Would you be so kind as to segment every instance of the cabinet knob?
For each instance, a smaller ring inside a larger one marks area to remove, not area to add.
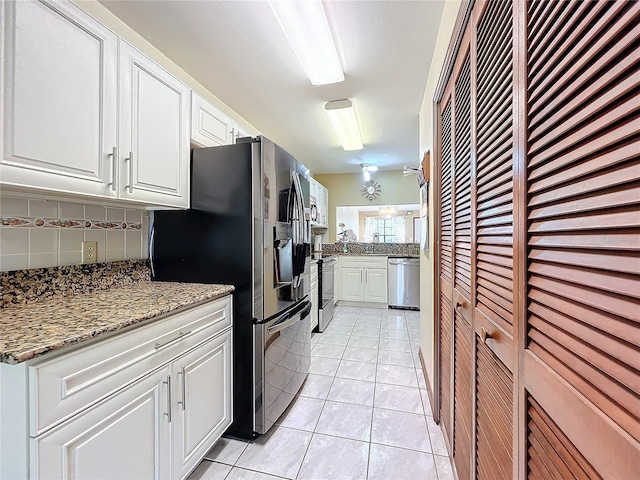
[[[483,343],[486,343],[487,338],[492,338],[492,337],[491,333],[487,331],[484,327],[481,328],[480,337]]]

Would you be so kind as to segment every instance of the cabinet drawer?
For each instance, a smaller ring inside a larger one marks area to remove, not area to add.
[[[387,256],[343,256],[341,260],[342,260],[342,267],[359,268],[387,268]]]
[[[53,359],[34,364],[29,369],[31,414],[30,421],[30,435],[35,436],[57,424],[79,411],[95,403],[175,358],[190,348],[230,327],[232,323],[231,306],[231,297],[225,297],[185,311],[159,319],[149,324],[61,355]]]

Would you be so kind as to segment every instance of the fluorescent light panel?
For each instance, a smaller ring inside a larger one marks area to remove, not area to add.
[[[325,105],[325,109],[343,147],[345,151],[363,150],[363,146],[362,139],[354,107],[350,100],[340,100],[329,102]]]
[[[270,0],[269,3],[297,57],[312,84],[316,86],[335,83],[344,81],[344,76],[322,4],[320,0],[290,1],[284,1]]]

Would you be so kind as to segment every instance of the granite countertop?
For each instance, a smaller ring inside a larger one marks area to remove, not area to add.
[[[0,309],[0,363],[17,364],[66,347],[133,325],[210,300],[222,297],[233,292],[234,286],[165,282],[152,282],[146,281],[130,285],[118,286],[96,292],[65,296],[56,296],[41,302]]]
[[[343,253],[345,252],[334,252],[330,253],[322,254],[325,256],[351,256],[374,257],[378,257],[401,258],[420,258],[420,255],[414,254],[399,254],[377,253],[369,253],[349,252]]]

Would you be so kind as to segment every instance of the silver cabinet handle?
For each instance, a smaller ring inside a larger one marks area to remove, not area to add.
[[[182,410],[184,411],[186,406],[186,384],[185,371],[185,367],[182,367],[180,371],[179,370],[178,375],[181,375],[182,389],[182,396],[181,401],[177,402],[177,403],[181,405]]]
[[[163,416],[167,416],[168,422],[169,423],[171,423],[172,419],[171,408],[172,404],[171,391],[171,377],[169,376],[168,375],[166,381],[163,381],[163,384],[167,385],[167,412],[163,414],[165,415]]]
[[[111,157],[111,167],[112,165],[111,172],[111,182],[107,185],[111,186],[111,190],[114,191],[116,190],[116,179],[117,157],[117,147],[113,146],[112,153],[108,154],[109,157]]]
[[[128,184],[124,188],[128,189],[129,193],[133,193],[133,152],[130,152],[129,158],[125,158],[125,161],[129,162],[129,169]]]
[[[180,331],[178,336],[166,342],[162,343],[156,343],[154,347],[156,350],[164,347],[174,342],[179,340],[183,337],[191,333],[191,331],[184,332],[184,333]]]

